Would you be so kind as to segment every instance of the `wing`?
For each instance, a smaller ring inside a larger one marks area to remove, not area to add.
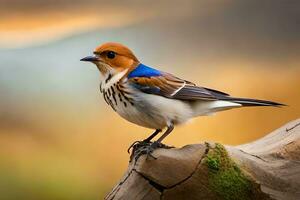
[[[206,100],[214,100],[226,98],[230,96],[225,93],[215,90],[207,88],[197,86],[193,83],[179,78],[171,74],[163,72],[147,66],[140,63],[136,68],[127,75],[128,82],[136,88],[143,92],[163,96],[169,98],[185,100],[197,100],[201,99]]]
[[[254,99],[246,98],[240,98],[232,97],[225,93],[220,91],[203,87],[198,87],[193,83],[176,77],[171,74],[162,72],[158,70],[149,67],[142,64],[139,64],[136,69],[131,72],[127,75],[128,82],[136,88],[145,93],[158,95],[163,96],[168,98],[184,100],[223,100],[232,102],[238,105],[249,106],[280,106],[285,105],[280,103],[270,101]]]
[[[211,89],[196,86],[194,83],[178,78],[170,74],[166,73],[161,73],[160,75],[156,76],[132,77],[127,80],[133,85],[133,86],[141,91],[149,94],[153,94],[163,96],[169,98],[185,100],[197,100],[201,99],[206,100],[217,100],[219,96],[228,96],[228,94]]]

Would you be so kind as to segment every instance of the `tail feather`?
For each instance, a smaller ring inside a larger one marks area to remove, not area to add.
[[[248,98],[244,98],[232,97],[228,94],[215,90],[207,88],[204,88],[210,91],[217,99],[225,101],[229,101],[230,102],[239,104],[243,106],[276,106],[274,107],[287,106],[284,104],[280,103],[271,101],[255,99]]]
[[[243,106],[276,106],[274,107],[287,106],[284,104],[271,101],[255,99],[245,98],[241,98],[229,97],[225,100],[232,102],[240,104]]]

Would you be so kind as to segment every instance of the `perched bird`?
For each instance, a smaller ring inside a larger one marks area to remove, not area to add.
[[[123,45],[118,43],[113,43],[109,42],[97,47],[93,53],[95,55],[82,58],[81,61],[86,61],[94,63],[100,71],[101,79],[100,90],[107,104],[122,117],[131,122],[141,126],[155,130],[155,132],[143,141],[149,143],[155,136],[165,128],[167,129],[158,140],[154,142],[149,146],[148,153],[152,153],[153,149],[157,148],[164,138],[171,133],[175,125],[181,124],[192,118],[200,116],[207,115],[220,111],[247,106],[279,106],[284,105],[276,102],[254,99],[233,97],[228,94],[216,90],[198,86],[191,82],[177,77],[169,73],[158,70],[141,63],[130,49]]]

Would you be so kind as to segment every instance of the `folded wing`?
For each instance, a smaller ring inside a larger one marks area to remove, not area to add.
[[[158,95],[163,96],[169,98],[184,100],[201,100],[199,99],[208,100],[216,100],[219,98],[214,94],[224,95],[222,96],[228,95],[224,93],[218,91],[205,88],[196,86],[195,84],[185,80],[176,77],[172,75],[167,73],[163,73],[163,74],[159,76],[139,77],[133,77],[129,79],[129,82],[136,88],[140,90],[145,93]]]
[[[218,100],[230,102],[245,106],[280,106],[285,105],[280,103],[270,101],[254,99],[246,98],[239,98],[233,97],[223,92],[212,89],[197,86],[193,83],[179,78],[171,74],[160,71],[144,65],[140,64],[136,69],[129,73],[127,77],[130,84],[132,84],[136,88],[145,93],[158,95],[173,99],[193,101],[196,100],[204,100],[213,101]]]

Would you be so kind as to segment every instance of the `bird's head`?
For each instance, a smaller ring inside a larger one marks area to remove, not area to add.
[[[94,63],[98,68],[103,75],[107,74],[108,73],[112,74],[112,75],[125,70],[128,69],[132,68],[138,65],[139,61],[138,60],[130,49],[123,45],[122,44],[109,42],[101,45],[96,48],[93,53],[95,55],[85,57],[80,60],[82,61],[86,61]]]

